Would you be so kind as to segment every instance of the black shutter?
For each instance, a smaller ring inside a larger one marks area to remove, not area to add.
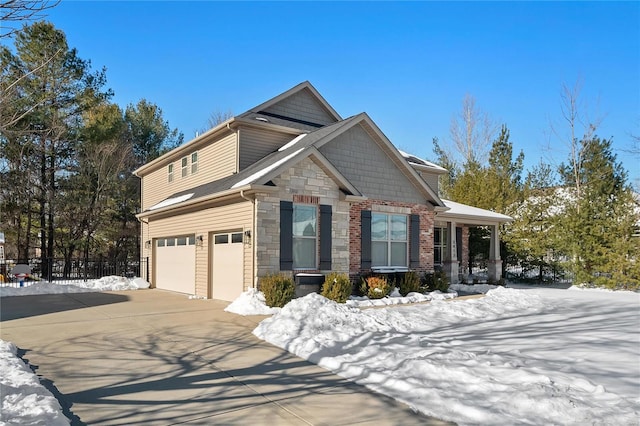
[[[420,215],[410,215],[410,244],[409,248],[410,256],[410,268],[416,268],[420,266]]]
[[[331,205],[320,205],[320,259],[319,270],[331,270],[332,266],[332,256],[331,252],[332,244],[332,209]]]
[[[280,204],[280,270],[293,270],[293,203],[288,201],[281,201]]]
[[[370,269],[372,263],[371,256],[371,219],[372,221],[371,211],[367,210],[362,210],[361,213],[361,269]]]

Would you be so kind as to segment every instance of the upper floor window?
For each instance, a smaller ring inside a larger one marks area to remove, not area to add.
[[[181,160],[181,174],[183,178],[187,176],[188,172],[188,157],[183,157]]]
[[[168,182],[173,182],[173,176],[174,178],[173,172],[173,168],[174,168],[173,164],[169,164],[168,167],[167,172],[168,170]]]
[[[317,269],[317,206],[311,205],[294,204],[293,209],[293,269]]]
[[[404,267],[408,266],[408,219],[406,215],[399,215],[379,213],[372,213],[371,220],[371,256],[372,266],[377,267],[384,267],[397,266]]]
[[[438,265],[443,263],[446,251],[447,243],[447,227],[434,227],[434,264]]]
[[[197,172],[198,168],[198,153],[197,151],[191,154],[191,174],[195,174]]]

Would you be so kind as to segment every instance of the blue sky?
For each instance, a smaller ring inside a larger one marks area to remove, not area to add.
[[[466,92],[474,96],[479,107],[509,128],[515,152],[524,151],[527,169],[543,159],[557,163],[566,159],[566,147],[550,134],[550,122],[561,123],[560,94],[562,84],[582,83],[583,110],[593,117],[604,117],[597,133],[602,137],[613,137],[615,150],[631,177],[640,187],[640,159],[623,151],[632,146],[631,134],[640,135],[640,2],[533,2],[443,2],[80,2],[63,0],[46,18],[66,33],[70,46],[77,48],[81,58],[90,59],[94,68],[107,67],[108,86],[115,91],[114,101],[122,106],[145,97],[161,107],[169,124],[183,132],[187,141],[202,127],[213,110],[232,110],[236,115],[308,79],[344,118],[365,110],[397,147],[433,160],[432,137],[448,141],[451,116],[459,111]]]

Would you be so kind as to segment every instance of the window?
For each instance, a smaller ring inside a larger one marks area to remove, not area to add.
[[[191,174],[195,174],[197,172],[198,168],[198,152],[195,152],[191,154]]]
[[[443,263],[445,256],[447,244],[447,227],[434,227],[434,264],[438,265]]]
[[[183,178],[187,176],[188,172],[188,159],[189,158],[185,157],[181,159],[181,174]]]
[[[168,167],[168,183],[173,182],[173,164],[169,164]]]
[[[317,207],[314,205],[293,205],[293,269],[316,269],[317,265]]]
[[[406,215],[394,215],[379,213],[372,213],[371,220],[371,256],[372,266],[400,266],[404,267],[408,266],[407,258],[408,250],[408,223]]]
[[[231,235],[231,242],[234,243],[242,243],[243,241],[243,233],[234,233],[232,234]]]
[[[219,234],[214,236],[214,244],[227,244],[228,242],[228,234]]]

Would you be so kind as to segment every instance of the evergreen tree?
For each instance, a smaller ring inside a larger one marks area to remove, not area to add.
[[[561,166],[560,171],[567,188],[571,188],[561,223],[564,239],[565,250],[571,257],[571,267],[575,277],[575,282],[611,288],[640,288],[639,240],[633,234],[640,219],[631,188],[627,183],[626,172],[611,150],[612,141],[593,137],[583,139],[579,145],[580,152],[578,170],[571,163]],[[574,186],[577,180],[581,192]]]
[[[9,212],[15,218],[14,224],[21,227],[28,224],[23,235],[31,235],[31,225],[38,229],[43,271],[47,272],[47,261],[54,256],[56,217],[65,204],[64,194],[58,192],[74,165],[83,112],[108,98],[112,93],[100,91],[105,82],[104,71],[92,73],[89,62],[79,58],[75,49],[69,49],[64,33],[54,28],[51,23],[37,22],[15,33],[15,54],[5,46],[0,47],[3,74],[3,89],[9,90],[1,96],[3,161],[10,163],[6,169],[23,174],[34,193],[27,197],[19,197],[25,204],[14,206],[27,214],[26,221],[23,213],[16,211]],[[27,246],[18,250],[27,254],[32,242],[27,240]],[[10,177],[15,180],[20,177],[13,173]],[[10,76],[9,83],[4,80],[4,76]],[[36,215],[34,225],[31,213]]]
[[[555,178],[552,168],[547,164],[541,163],[528,172],[523,189],[523,202],[514,204],[515,208],[510,213],[515,219],[513,223],[508,226],[508,231],[503,237],[516,263],[523,267],[525,272],[532,270],[537,270],[537,279],[543,282],[545,271],[552,272],[555,276],[558,271],[557,258],[562,254],[557,250],[559,231],[557,221],[560,216],[558,206],[558,199],[563,195],[563,189],[556,186]]]

